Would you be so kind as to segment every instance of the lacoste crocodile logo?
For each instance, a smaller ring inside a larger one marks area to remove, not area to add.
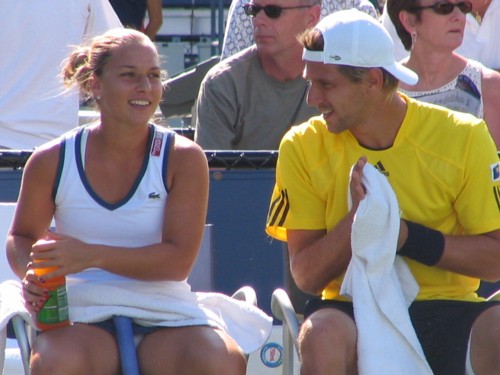
[[[160,199],[160,194],[158,193],[152,192],[147,196],[151,199]]]

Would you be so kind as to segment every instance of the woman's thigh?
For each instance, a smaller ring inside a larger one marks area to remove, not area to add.
[[[33,344],[31,360],[32,375],[47,374],[63,374],[67,375],[78,374],[113,375],[119,373],[119,355],[115,338],[109,333],[102,329],[83,324],[74,324],[72,326],[56,329],[39,334]]]
[[[169,374],[182,375],[203,374],[232,375],[245,374],[246,364],[244,356],[236,342],[224,332],[205,326],[193,326],[189,327],[165,328],[146,335],[138,345],[138,354],[142,375],[159,374],[165,375]]]

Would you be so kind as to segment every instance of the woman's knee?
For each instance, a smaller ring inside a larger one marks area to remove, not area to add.
[[[118,352],[113,337],[107,333],[71,327],[64,331],[64,329],[45,332],[39,335],[36,339],[33,344],[30,362],[31,374],[36,375],[45,374],[49,375],[58,374],[72,375],[73,374],[107,374],[112,375],[117,373],[119,369],[118,358]],[[97,334],[95,337],[93,333]]]
[[[200,346],[196,345],[191,347],[191,358],[196,359],[196,362],[205,370],[204,374],[222,375],[225,374],[230,375],[235,374],[245,374],[246,366],[246,361],[243,353],[235,341],[227,334],[219,330],[213,330],[205,337],[201,338]]]
[[[232,338],[223,332],[206,327],[193,327],[189,329],[185,328],[170,329],[152,334],[151,337],[146,337],[138,349],[143,374],[191,374],[244,375],[246,370],[246,360],[240,348]],[[175,346],[167,344],[175,341]]]

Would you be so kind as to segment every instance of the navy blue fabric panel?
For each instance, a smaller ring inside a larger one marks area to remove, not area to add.
[[[134,28],[138,30],[142,29],[144,18],[146,14],[147,3],[146,0],[109,0],[110,3],[124,26]]]

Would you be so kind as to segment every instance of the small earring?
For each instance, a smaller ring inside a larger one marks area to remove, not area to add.
[[[416,42],[417,36],[416,30],[415,32],[414,30],[411,34],[411,49],[412,51],[414,47]]]

